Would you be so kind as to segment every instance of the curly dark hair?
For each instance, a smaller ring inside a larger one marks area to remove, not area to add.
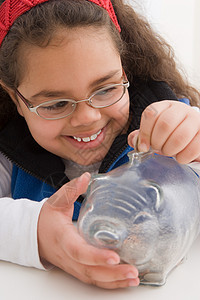
[[[121,30],[120,34],[111,20],[106,10],[93,3],[86,0],[50,0],[36,6],[18,18],[14,23],[6,37],[5,37],[0,49],[0,74],[1,82],[7,87],[13,90],[18,87],[25,73],[25,65],[22,57],[23,51],[23,47],[26,43],[36,45],[40,47],[46,47],[54,36],[58,28],[70,28],[86,26],[101,27],[106,27],[110,34],[121,57],[123,67],[130,81],[138,78],[144,81],[151,79],[158,81],[165,81],[179,98],[184,97],[189,98],[192,105],[199,105],[200,101],[200,93],[188,83],[186,79],[178,69],[176,65],[172,48],[166,43],[164,39],[154,32],[146,20],[137,13],[134,10],[130,5],[124,3],[123,0],[112,0],[113,5]],[[0,89],[0,128],[10,119],[11,115],[16,113],[16,109],[14,104],[7,93]],[[0,5],[4,2],[0,0]]]

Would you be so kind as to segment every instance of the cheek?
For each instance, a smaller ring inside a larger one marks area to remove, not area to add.
[[[60,130],[59,124],[58,122],[45,120],[37,116],[33,116],[29,117],[25,116],[25,119],[29,128],[31,134],[36,141],[36,142],[42,146],[44,146],[46,142],[47,143],[48,143],[54,140],[54,142],[57,136],[58,136],[61,129]]]
[[[129,116],[129,98],[128,94],[126,94],[121,101],[120,101],[111,107],[111,114],[113,115],[113,119],[115,119],[118,123],[120,126],[124,127],[126,124],[128,120]]]

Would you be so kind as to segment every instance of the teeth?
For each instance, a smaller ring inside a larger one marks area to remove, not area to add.
[[[95,134],[91,136],[90,139],[91,140],[95,140],[97,138],[97,134]]]
[[[90,137],[86,137],[81,139],[85,142],[89,142],[90,141]]]
[[[82,141],[86,143],[92,141],[96,139],[99,134],[100,134],[102,130],[99,130],[97,133],[92,135],[93,136],[87,137],[82,138],[74,136],[72,137],[79,142],[81,142]]]

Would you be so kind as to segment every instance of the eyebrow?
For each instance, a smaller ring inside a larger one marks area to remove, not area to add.
[[[34,101],[35,100],[39,97],[51,98],[54,97],[62,97],[67,94],[67,91],[54,90],[50,90],[50,89],[48,90],[43,90],[37,93],[30,97],[30,101]],[[117,69],[119,70],[114,70],[110,72],[104,76],[93,81],[89,86],[90,88],[94,88],[94,87],[99,85],[112,78],[122,72],[122,69]]]

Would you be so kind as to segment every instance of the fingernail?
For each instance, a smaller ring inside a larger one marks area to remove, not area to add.
[[[134,279],[138,277],[132,272],[130,272],[126,274],[126,278],[129,279]]]
[[[89,178],[88,179],[92,178],[91,177],[91,174],[88,172],[86,172],[81,175],[83,175]]]
[[[139,132],[133,137],[132,142],[133,147],[137,152],[138,142],[139,136]]]
[[[119,264],[119,260],[117,260],[113,258],[109,258],[107,261],[107,264],[112,265],[114,265]]]
[[[135,136],[132,140],[133,147],[136,151],[137,150],[138,138],[138,136]]]
[[[90,174],[91,173],[86,172],[84,173],[79,177],[77,179],[78,182],[81,182],[83,177],[86,176],[89,178],[91,177]]]
[[[145,143],[143,143],[139,144],[139,147],[138,147],[141,153],[142,152],[148,152],[149,149]]]
[[[130,287],[133,286],[138,286],[138,282],[137,281],[132,279],[133,280],[129,280],[128,284]]]

